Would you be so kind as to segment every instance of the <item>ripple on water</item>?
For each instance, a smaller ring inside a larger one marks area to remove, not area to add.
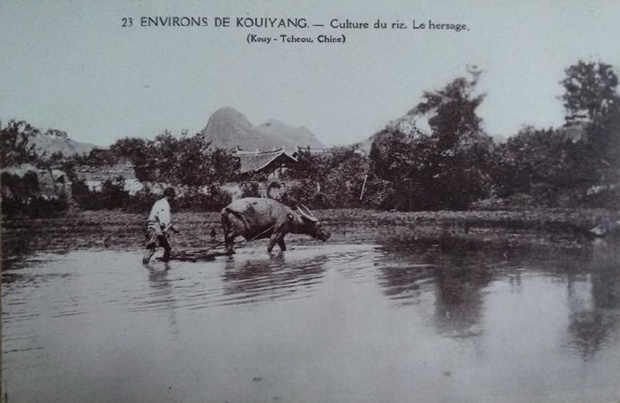
[[[89,397],[100,396],[99,382],[105,382],[128,401],[136,390],[149,392],[158,387],[151,379],[171,379],[169,400],[199,401],[206,387],[218,391],[221,401],[247,401],[259,385],[288,392],[291,399],[299,389],[326,401],[328,392],[349,384],[346,394],[358,401],[380,401],[388,388],[397,402],[423,391],[444,401],[479,401],[479,389],[514,397],[515,391],[532,397],[552,383],[559,388],[580,388],[582,401],[606,401],[590,394],[592,390],[608,390],[608,397],[616,397],[620,350],[620,278],[617,249],[593,249],[575,254],[547,252],[540,257],[524,250],[491,251],[475,248],[457,251],[406,244],[385,246],[324,244],[295,246],[283,254],[267,255],[262,244],[241,249],[233,258],[218,258],[212,262],[140,263],[140,251],[77,251],[41,260],[40,256],[2,274],[9,281],[2,284],[3,368],[15,401],[42,401],[52,391],[75,389]]]

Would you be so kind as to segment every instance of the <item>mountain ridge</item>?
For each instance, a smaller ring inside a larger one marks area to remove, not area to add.
[[[294,127],[274,119],[270,119],[259,125],[255,126],[241,113],[231,106],[226,106],[215,111],[210,117],[205,128],[198,134],[204,138],[205,143],[209,142],[211,147],[230,149],[239,149],[268,151],[280,148],[293,149],[297,147],[327,148],[306,126]]]
[[[29,145],[33,145],[35,153],[40,157],[49,158],[54,154],[59,152],[66,156],[89,154],[94,148],[101,148],[89,143],[80,142],[70,139],[65,132],[59,132],[57,133],[40,133],[34,136],[29,139]]]

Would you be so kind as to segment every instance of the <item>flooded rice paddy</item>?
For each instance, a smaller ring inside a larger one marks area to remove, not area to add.
[[[9,402],[496,402],[614,402],[620,400],[620,273],[617,244],[590,241],[577,248],[501,247],[460,241],[420,242],[403,236],[349,243],[335,237],[334,242],[289,241],[290,251],[268,256],[264,242],[249,243],[234,255],[207,262],[156,261],[142,266],[140,247],[71,247],[60,251],[32,250],[5,266],[2,287],[2,370],[4,399]]]

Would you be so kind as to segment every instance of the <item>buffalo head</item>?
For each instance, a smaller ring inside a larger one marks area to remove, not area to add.
[[[322,241],[325,241],[329,239],[331,235],[322,225],[318,219],[305,205],[299,204],[296,209],[299,214],[301,228],[300,229],[302,233],[309,235],[313,237]]]

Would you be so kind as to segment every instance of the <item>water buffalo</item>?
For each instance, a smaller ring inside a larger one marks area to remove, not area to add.
[[[295,210],[273,199],[267,198],[250,198],[237,199],[223,209],[221,213],[227,253],[232,254],[234,239],[238,236],[242,236],[247,240],[270,238],[267,249],[269,253],[277,243],[282,251],[286,250],[284,238],[287,233],[306,234],[318,239],[325,241],[330,237],[330,233],[324,229],[318,219],[303,205],[299,205]]]

